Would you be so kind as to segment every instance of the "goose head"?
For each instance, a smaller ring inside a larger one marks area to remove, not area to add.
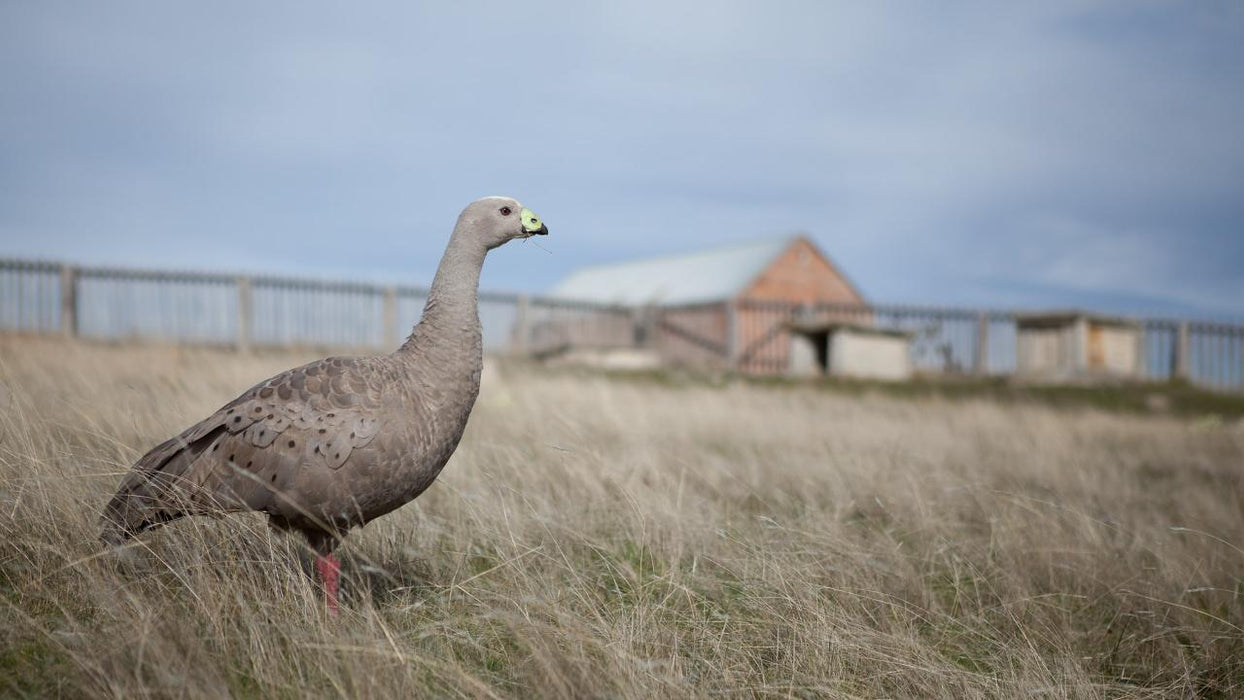
[[[539,235],[548,235],[548,229],[540,218],[532,211],[513,198],[508,197],[492,196],[477,200],[466,207],[459,218],[459,228],[470,231],[489,251],[511,240]]]

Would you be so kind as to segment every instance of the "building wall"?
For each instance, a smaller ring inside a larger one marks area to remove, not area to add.
[[[1075,372],[1076,366],[1073,326],[1062,326],[1031,328],[1024,328],[1019,331],[1017,337],[1017,372],[1021,374],[1046,375],[1069,374]]]
[[[784,301],[802,303],[863,303],[863,299],[853,289],[850,284],[818,250],[808,240],[800,238],[774,261],[740,295],[740,299]]]
[[[1139,368],[1139,332],[1135,328],[1119,326],[1096,325],[1090,324],[1088,332],[1088,369],[1094,371],[1122,375],[1132,375],[1137,373]]]
[[[789,358],[789,331],[784,328],[791,319],[784,309],[760,307],[736,306],[736,351],[741,362],[740,369],[745,372],[755,374],[775,374],[785,372]]]
[[[603,314],[594,309],[568,306],[533,311],[525,331],[528,335],[524,342],[528,351],[542,352],[557,348],[594,348],[627,346],[632,344],[634,339],[634,322],[631,314],[623,312]]]
[[[773,332],[789,318],[761,306],[749,307],[746,302],[774,301],[813,304],[818,303],[862,305],[864,300],[834,266],[808,240],[800,238],[768,266],[737,298],[744,303],[738,312],[737,346],[740,352],[748,352],[741,369],[755,374],[771,374],[784,372],[790,356],[790,337],[787,331]],[[836,318],[817,317],[821,321],[837,320],[866,323],[870,320],[853,313]]]
[[[911,378],[910,339],[904,336],[878,335],[845,328],[840,328],[829,335],[827,357],[829,373],[836,376],[890,380],[905,380]]]
[[[653,344],[664,360],[676,365],[715,366],[725,365],[728,360],[728,325],[727,304],[723,302],[692,307],[659,309],[651,332]]]

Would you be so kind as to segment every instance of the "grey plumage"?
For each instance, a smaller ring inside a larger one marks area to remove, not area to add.
[[[329,554],[344,532],[409,502],[431,484],[457,446],[478,393],[482,353],[477,294],[479,275],[486,252],[510,240],[548,232],[539,219],[511,198],[488,197],[470,204],[460,215],[432,285],[422,319],[403,346],[390,355],[371,357],[330,357],[287,371],[256,385],[202,421],[152,449],[138,460],[102,513],[102,540],[117,545],[142,531],[187,515],[248,511],[265,512],[276,527],[300,531],[320,554]]]

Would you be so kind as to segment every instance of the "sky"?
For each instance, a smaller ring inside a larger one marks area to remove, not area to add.
[[[0,255],[139,267],[249,271],[420,284],[429,282],[458,211],[479,195],[513,195],[541,215],[552,232],[545,240],[511,243],[489,255],[481,285],[490,290],[541,292],[581,265],[696,249],[764,236],[806,232],[876,302],[1004,308],[1084,307],[1115,311],[1244,318],[1244,4],[1236,2],[758,2],[497,3],[83,2],[0,2]]]

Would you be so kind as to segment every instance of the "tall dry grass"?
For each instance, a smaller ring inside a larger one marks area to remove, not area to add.
[[[308,556],[297,541],[269,531],[258,516],[183,520],[146,537],[126,556],[102,555],[96,539],[96,515],[130,463],[149,446],[202,416],[259,379],[306,358],[285,355],[241,359],[227,352],[6,340],[0,344],[0,686],[5,694],[138,697],[686,696],[879,697],[1229,697],[1244,694],[1244,427],[963,400],[855,398],[813,389],[682,386],[543,372],[523,365],[490,366],[466,439],[438,482],[420,500],[354,534],[341,552],[346,579],[342,615],[329,619],[304,575]]]

